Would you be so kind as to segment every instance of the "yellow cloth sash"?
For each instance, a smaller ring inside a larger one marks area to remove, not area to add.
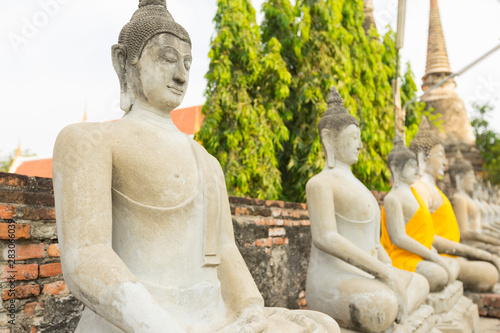
[[[441,191],[438,187],[436,187],[443,200],[443,204],[432,214],[433,224],[434,224],[435,234],[442,237],[455,242],[460,242],[460,232],[457,220],[452,206],[449,200]],[[456,258],[456,256],[445,254],[440,255],[448,257]]]
[[[413,188],[411,188],[412,192],[417,200],[420,207],[406,225],[406,234],[426,247],[430,250],[434,237],[434,226],[430,212],[426,206]],[[402,249],[393,244],[390,239],[387,229],[387,224],[386,220],[385,207],[383,207],[381,212],[382,228],[381,243],[390,257],[391,257],[393,266],[397,268],[413,272],[415,272],[417,264],[423,259],[418,255]]]

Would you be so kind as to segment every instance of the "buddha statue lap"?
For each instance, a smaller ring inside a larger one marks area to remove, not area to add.
[[[309,308],[331,315],[343,328],[364,332],[383,332],[397,326],[394,322],[400,322],[425,301],[429,291],[429,285],[423,276],[394,268],[389,257],[380,243],[380,210],[377,202],[372,194],[352,173],[351,166],[357,162],[359,153],[363,146],[360,139],[359,122],[343,107],[343,100],[334,86],[328,98],[328,107],[321,119],[318,127],[326,161],[325,167],[320,173],[309,180],[306,187],[308,210],[310,215],[312,239],[311,253],[306,286],[306,300]]]
[[[382,230],[381,243],[391,258],[393,266],[412,272],[416,272],[424,276],[429,283],[431,292],[441,291],[445,286],[454,282],[458,275],[460,268],[456,260],[440,256],[432,246],[435,234],[432,216],[426,205],[411,186],[418,175],[418,166],[416,154],[410,151],[404,144],[402,137],[396,133],[394,147],[388,157],[388,164],[392,175],[393,183],[391,191],[385,196],[382,211]]]
[[[96,333],[129,332],[339,332],[338,326],[333,319],[319,312],[264,308],[264,302],[235,243],[224,177],[218,161],[196,142],[178,130],[170,119],[170,112],[180,104],[186,92],[192,58],[190,38],[184,28],[175,22],[167,9],[165,0],[141,0],[138,9],[120,34],[119,43],[112,48],[113,63],[121,84],[121,108],[127,113],[121,120],[105,123],[84,123],[67,126],[59,135],[54,149],[53,170],[57,221],[62,266],[66,283],[73,295],[87,305],[75,332]]]
[[[444,148],[435,129],[424,116],[417,134],[410,144],[410,150],[417,154],[417,158],[419,163],[420,175],[414,183],[413,187],[431,213],[433,221],[435,233],[433,245],[441,255],[455,258],[460,266],[460,272],[457,279],[462,281],[466,290],[483,291],[491,290],[498,280],[498,269],[500,265],[500,258],[480,249],[461,243],[462,239],[467,239],[471,233],[465,229],[455,215],[454,208],[448,199],[436,185],[435,180],[443,176],[446,163]]]

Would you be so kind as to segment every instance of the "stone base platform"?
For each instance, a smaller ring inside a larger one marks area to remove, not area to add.
[[[500,318],[500,284],[497,284],[492,292],[493,293],[481,293],[465,292],[464,295],[470,299],[478,306],[479,314],[480,316],[485,317]]]
[[[438,293],[431,293],[427,299],[426,303],[434,308],[435,311],[436,323],[435,327],[444,333],[480,333],[478,307],[468,298],[463,295],[463,284],[459,281],[455,281],[454,283],[448,286],[442,291]]]

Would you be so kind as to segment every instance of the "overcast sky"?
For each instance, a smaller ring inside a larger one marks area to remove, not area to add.
[[[82,120],[85,103],[88,109],[88,121],[100,121],[120,118],[122,114],[118,107],[119,85],[111,63],[110,48],[116,42],[120,29],[130,18],[137,6],[138,0],[1,0],[0,6],[0,95],[2,102],[0,109],[0,154],[9,153],[16,148],[19,139],[23,149],[28,149],[40,156],[51,156],[54,142],[59,131],[65,126]],[[439,0],[441,17],[452,70],[457,71],[496,45],[500,42],[500,2],[496,0]],[[193,46],[193,64],[190,76],[190,85],[182,107],[204,104],[205,76],[208,66],[209,43],[214,31],[213,19],[216,9],[216,0],[168,0],[168,6],[175,19],[185,27],[191,35]],[[491,101],[496,105],[494,121],[496,129],[500,132],[500,50],[456,80],[458,93],[467,103]],[[429,0],[408,0],[405,44],[402,54],[404,62],[410,60],[419,86],[425,70],[429,4]],[[387,24],[395,25],[397,0],[374,0],[375,12],[378,28],[382,32]],[[258,13],[263,0],[251,0]]]

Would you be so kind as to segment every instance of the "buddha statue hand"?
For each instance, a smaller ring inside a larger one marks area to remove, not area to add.
[[[388,286],[392,290],[393,290],[398,301],[398,312],[395,322],[399,323],[405,320],[408,312],[408,304],[407,289],[411,281],[412,277],[410,273],[395,268],[391,268],[386,276],[382,278],[382,282]]]
[[[448,284],[450,284],[454,282],[456,278],[456,273],[454,273],[452,268],[449,262],[448,262],[441,256],[436,252],[432,252],[432,261],[439,265],[445,269],[448,275]]]
[[[235,322],[229,325],[222,328],[218,333],[256,333],[265,332],[268,326],[268,321],[264,313],[263,307],[257,305],[253,305],[244,309],[239,315]]]

